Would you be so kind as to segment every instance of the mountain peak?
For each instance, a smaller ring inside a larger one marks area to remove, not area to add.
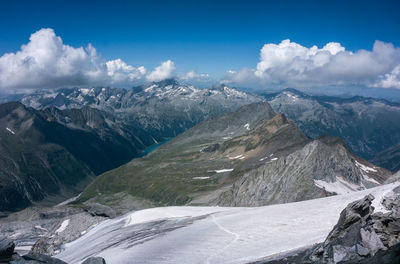
[[[158,85],[156,86],[161,86],[161,87],[170,85],[177,86],[181,84],[175,79],[173,78],[169,78],[171,79],[166,79],[161,81],[155,82],[152,83]]]

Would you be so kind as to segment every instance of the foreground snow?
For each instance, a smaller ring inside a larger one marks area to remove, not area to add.
[[[104,221],[90,230],[82,237],[66,245],[63,252],[55,256],[69,263],[79,263],[91,256],[103,256],[108,263],[167,263],[245,263],[284,252],[312,245],[323,241],[336,223],[342,210],[348,203],[361,198],[370,193],[375,196],[374,207],[378,210],[383,210],[380,202],[383,196],[399,184],[398,182],[370,189],[331,197],[293,203],[250,208],[214,207],[167,207],[147,209],[130,213],[116,219]]]

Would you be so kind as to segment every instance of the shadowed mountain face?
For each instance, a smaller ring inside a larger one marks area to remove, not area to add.
[[[394,172],[400,171],[400,143],[397,144],[377,154],[372,161],[373,163],[388,169]]]
[[[148,84],[130,89],[106,88],[73,88],[61,89],[54,91],[42,91],[32,94],[24,96],[21,100],[24,104],[39,109],[55,106],[61,109],[80,108],[87,106],[105,111],[114,115],[128,122],[133,122],[138,124],[149,133],[158,141],[175,136],[193,126],[201,121],[219,114],[234,111],[239,107],[250,103],[262,101],[262,97],[251,95],[226,86],[223,86],[211,89],[199,89],[194,86],[181,84],[172,79]]]
[[[345,99],[337,97],[321,96],[310,96],[293,89],[287,89],[281,92],[273,94],[265,95],[265,97],[275,111],[284,113],[288,117],[295,121],[308,137],[315,138],[327,134],[331,136],[340,137],[345,143],[354,153],[363,158],[371,161],[380,152],[400,142],[400,105],[383,100],[360,97],[356,97]]]
[[[268,103],[257,103],[245,106],[234,112],[204,121],[173,139],[146,157],[133,160],[127,164],[99,176],[82,194],[79,201],[83,202],[88,200],[101,202],[113,206],[121,196],[128,196],[139,199],[144,199],[154,205],[180,205],[184,204],[207,205],[251,206],[298,201],[331,195],[350,192],[379,185],[391,175],[387,170],[375,166],[353,155],[339,139],[326,137],[312,140],[308,139],[293,121],[289,120],[282,114],[275,114]]]
[[[20,103],[13,102],[0,105],[0,211],[11,211],[25,207],[34,202],[46,199],[50,200],[59,196],[64,196],[68,197],[82,190],[94,176],[116,167],[139,155],[143,149],[153,143],[153,139],[138,127],[130,126],[101,111],[87,107],[77,110],[60,110],[51,108],[40,111],[29,108]]]

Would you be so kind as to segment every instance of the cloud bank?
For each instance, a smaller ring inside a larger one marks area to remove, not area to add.
[[[0,57],[0,91],[5,92],[17,89],[55,88],[63,86],[106,85],[133,85],[147,81],[160,81],[166,78],[174,77],[175,68],[175,64],[170,60],[163,62],[150,73],[148,75],[146,68],[142,66],[136,67],[129,65],[120,59],[106,61],[97,55],[96,49],[90,44],[85,48],[81,47],[77,48],[64,44],[61,38],[55,34],[54,29],[46,28],[36,32],[31,35],[28,43],[22,46],[20,50],[15,53],[6,53]]]
[[[374,43],[372,50],[347,51],[340,43],[330,42],[321,48],[314,46],[308,48],[287,39],[278,44],[270,43],[264,45],[260,52],[260,61],[252,68],[243,68],[237,71],[229,70],[220,82],[255,88],[303,88],[341,86],[373,87],[380,88],[395,88],[400,89],[400,49],[389,43],[378,41]],[[211,84],[219,81],[206,74],[190,71],[186,73],[177,72],[175,63],[170,60],[165,61],[150,71],[143,66],[131,66],[119,58],[107,61],[98,55],[95,48],[90,44],[86,47],[74,47],[64,44],[61,38],[55,34],[54,29],[44,28],[32,34],[27,44],[21,46],[20,50],[14,53],[6,53],[0,57],[0,92],[8,92],[19,89],[54,88],[72,86],[106,85],[130,87],[145,82],[159,81],[170,78],[177,78],[185,82],[201,84]]]
[[[284,87],[329,86],[341,85],[378,87],[387,88],[396,88],[400,89],[400,49],[393,46],[393,44],[377,41],[374,43],[372,51],[363,50],[359,50],[355,52],[347,51],[340,43],[330,42],[320,49],[316,46],[308,48],[291,41],[287,39],[278,44],[265,44],[260,51],[260,60],[255,69],[251,69],[245,68],[238,71],[228,71],[224,81],[247,85],[254,85],[263,87]]]

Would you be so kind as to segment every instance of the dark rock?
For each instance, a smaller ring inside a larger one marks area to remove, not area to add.
[[[99,257],[91,257],[87,259],[81,264],[106,264],[105,260],[103,259],[105,258]]]
[[[201,152],[214,152],[220,149],[220,144],[217,143],[206,147],[201,150]]]
[[[14,242],[6,237],[0,236],[0,262],[9,260],[12,256],[14,252],[15,245]]]
[[[29,252],[29,253],[21,257],[25,260],[32,261],[37,261],[38,263],[53,264],[67,264],[67,263],[63,261],[56,258],[45,255],[38,253],[33,252]]]
[[[97,216],[108,217],[112,218],[116,217],[116,213],[115,210],[110,207],[101,204],[95,203],[91,203],[93,204],[90,204],[88,209],[86,210],[93,216]]]

